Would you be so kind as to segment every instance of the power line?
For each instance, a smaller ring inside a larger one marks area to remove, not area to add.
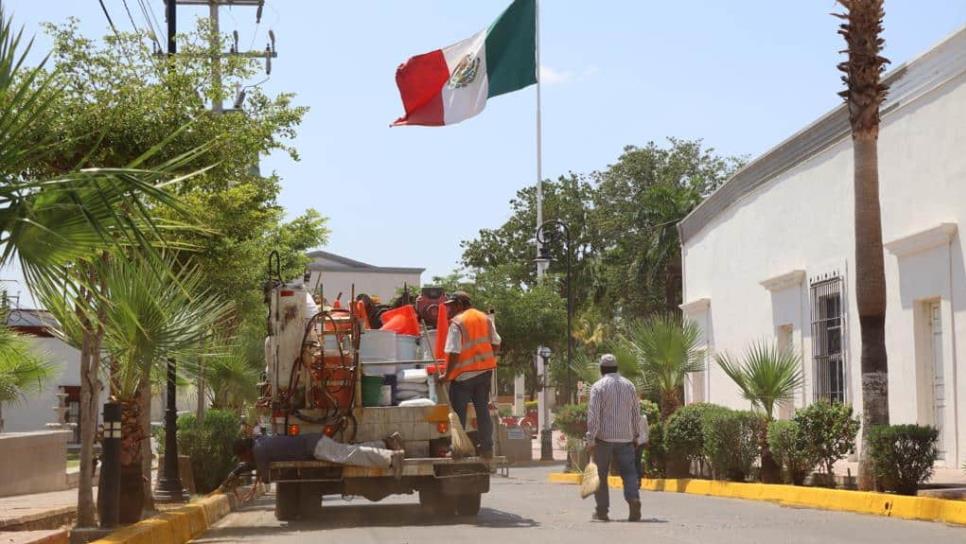
[[[98,0],[104,14],[108,22],[115,35],[120,42],[120,36],[118,31],[105,5],[103,0]]]

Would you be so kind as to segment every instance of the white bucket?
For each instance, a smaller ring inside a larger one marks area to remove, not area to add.
[[[382,385],[380,391],[380,395],[379,406],[392,406],[392,389],[390,385]]]
[[[396,333],[392,331],[374,330],[367,330],[360,336],[360,360],[364,362],[367,361],[387,361],[396,359]]]
[[[368,361],[360,361],[361,366],[362,364],[363,375],[368,376],[383,376],[396,374],[397,370],[398,370],[397,365],[391,364],[374,364],[380,362],[381,361]]]
[[[408,361],[412,361],[417,359],[416,350],[416,336],[402,335],[397,335],[395,339],[395,360]]]

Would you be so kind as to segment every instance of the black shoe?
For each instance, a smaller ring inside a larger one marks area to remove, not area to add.
[[[629,514],[628,521],[632,522],[636,522],[641,520],[641,500],[633,500],[628,502],[629,506]]]
[[[592,516],[592,521],[610,522],[610,518],[606,512],[596,511]]]

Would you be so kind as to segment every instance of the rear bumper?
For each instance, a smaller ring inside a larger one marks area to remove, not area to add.
[[[350,466],[331,463],[323,461],[272,462],[270,469],[273,482],[337,482],[351,479],[370,478],[383,478],[396,479],[391,470],[375,467]],[[490,467],[506,463],[505,459],[498,457],[488,461],[478,457],[471,457],[461,459],[435,458],[405,458],[401,478],[415,478],[426,477],[441,480],[483,475],[489,476],[491,471]]]

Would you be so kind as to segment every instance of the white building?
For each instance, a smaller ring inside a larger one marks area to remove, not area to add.
[[[861,409],[860,336],[856,308],[853,218],[853,157],[847,112],[843,104],[750,163],[680,223],[684,271],[683,311],[703,328],[707,352],[743,353],[749,342],[770,339],[801,352],[806,382],[795,402],[797,407],[821,398],[848,402]],[[891,89],[883,106],[879,150],[880,187],[888,305],[886,321],[891,422],[935,425],[941,429],[942,465],[959,468],[966,460],[966,267],[961,226],[966,226],[966,32],[965,28],[920,57],[891,71],[885,78]],[[707,371],[694,376],[686,392],[689,401],[704,400],[736,407],[747,407],[737,388],[712,361]]]
[[[313,261],[307,266],[310,274],[308,284],[314,291],[320,289],[331,304],[340,294],[343,305],[349,300],[353,291],[358,295],[363,293],[381,299],[383,303],[388,303],[404,285],[420,287],[423,268],[386,267],[375,266],[350,259],[324,251],[315,251],[307,254]]]

